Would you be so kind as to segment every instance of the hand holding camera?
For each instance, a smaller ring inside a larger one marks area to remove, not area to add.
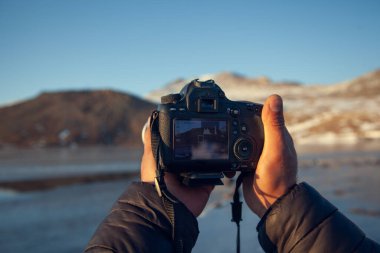
[[[177,179],[177,175],[170,173],[165,173],[165,179],[166,185],[169,191],[178,199],[192,212],[195,217],[199,216],[205,207],[212,191],[215,186],[209,185],[205,185],[197,187],[189,187],[184,185]],[[149,121],[145,125],[143,131],[144,153],[142,158],[141,167],[141,181],[154,184],[155,179],[156,175],[156,162],[153,155],[152,151],[151,142],[151,133]]]
[[[264,127],[265,137],[264,147],[261,156],[254,174],[248,176],[243,179],[243,191],[245,200],[250,209],[260,217],[264,215],[266,211],[279,197],[288,192],[289,188],[296,184],[297,178],[297,156],[292,139],[285,126],[282,101],[281,97],[277,95],[271,95],[265,102],[262,112],[262,119]]]
[[[259,104],[250,102],[237,102],[228,100],[222,90],[212,81],[201,82],[195,79],[183,88],[179,94],[171,94],[162,98],[162,102],[158,108],[159,118],[155,118],[157,126],[153,133],[159,141],[155,141],[152,148],[151,137],[152,131],[149,127],[151,122],[147,124],[149,130],[144,132],[144,154],[141,167],[141,179],[145,182],[153,182],[157,176],[157,169],[165,173],[164,177],[168,191],[184,203],[195,216],[199,215],[205,206],[214,185],[219,184],[223,174],[240,171],[246,175],[243,181],[244,196],[248,205],[255,213],[261,217],[272,203],[296,183],[297,163],[296,153],[290,136],[285,127],[282,108],[282,102],[280,96],[272,96],[268,98],[263,107]]]

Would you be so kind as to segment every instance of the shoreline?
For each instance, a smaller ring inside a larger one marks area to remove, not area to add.
[[[24,192],[41,191],[48,190],[60,187],[78,184],[87,184],[96,182],[115,181],[124,179],[128,179],[139,176],[140,171],[136,171],[132,172],[105,173],[99,173],[87,175],[81,175],[58,177],[46,178],[40,179],[28,180],[6,181],[0,182],[0,190],[9,190],[19,192]]]
[[[0,166],[5,177],[0,182],[0,190],[9,190],[17,192],[24,192],[48,190],[54,188],[77,184],[84,184],[105,181],[113,181],[137,177],[139,173],[139,166],[142,150],[123,147],[94,147],[79,147],[75,149],[57,148],[56,149],[0,150]],[[305,169],[316,168],[337,168],[350,166],[361,167],[368,166],[379,167],[380,163],[380,144],[371,143],[374,145],[354,146],[323,146],[304,146],[300,145],[296,146],[298,153],[298,164],[301,171]],[[37,178],[17,178],[16,176],[21,172],[31,175],[36,172]],[[70,173],[71,174],[64,173],[67,165]],[[76,166],[83,166],[79,169],[72,169]],[[37,171],[36,166],[41,167]],[[8,178],[12,175],[13,179]],[[54,176],[52,172],[56,172]]]
[[[69,150],[92,149],[100,148],[109,149],[138,150],[143,151],[143,144],[130,144],[132,145],[124,144],[105,145],[99,144],[84,145],[62,146],[58,145],[52,146],[19,146],[11,144],[0,143],[0,152],[15,151],[43,150]],[[373,141],[368,140],[366,141],[362,140],[354,143],[348,142],[342,142],[320,143],[316,141],[315,143],[300,143],[294,140],[295,147],[300,149],[304,149],[309,152],[320,151],[324,151],[325,149],[332,150],[342,149],[343,150],[380,150],[380,145],[377,140]]]

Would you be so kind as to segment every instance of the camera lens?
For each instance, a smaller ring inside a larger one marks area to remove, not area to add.
[[[241,160],[247,160],[251,157],[253,150],[253,146],[252,142],[246,139],[238,139],[235,144],[234,147],[234,153],[237,158]]]

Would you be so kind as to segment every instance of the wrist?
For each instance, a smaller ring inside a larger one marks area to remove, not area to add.
[[[297,184],[295,183],[288,187],[271,191],[269,192],[271,193],[267,193],[261,190],[256,186],[254,187],[254,191],[259,203],[256,207],[255,209],[255,213],[261,218],[267,213],[271,206],[278,202],[290,192]]]

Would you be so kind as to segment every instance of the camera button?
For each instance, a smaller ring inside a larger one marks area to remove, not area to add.
[[[240,114],[240,110],[238,109],[233,109],[232,112],[233,116],[238,116]]]
[[[248,168],[248,164],[242,163],[242,165],[240,166],[243,170],[244,169]]]
[[[233,130],[233,133],[232,131],[233,135],[238,135],[238,130],[234,129],[236,130]]]
[[[173,107],[168,110],[172,111],[176,111],[177,109]]]
[[[242,124],[241,127],[241,131],[244,133],[248,132],[247,131],[247,125],[246,124]]]
[[[238,126],[238,122],[239,121],[235,120],[232,122],[233,126]]]

